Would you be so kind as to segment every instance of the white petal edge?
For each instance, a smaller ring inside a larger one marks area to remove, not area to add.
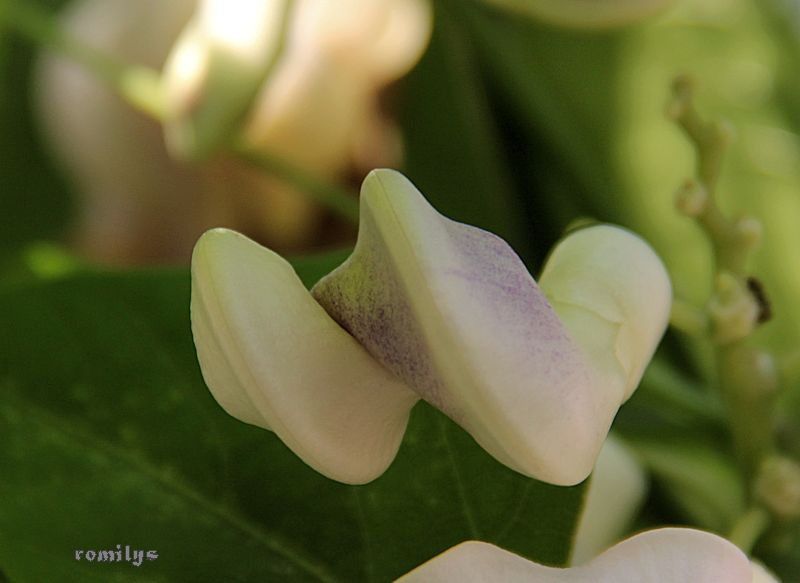
[[[410,410],[418,398],[381,366],[314,301],[289,264],[277,255],[233,231],[214,229],[203,235],[195,247],[192,262],[192,329],[203,376],[215,399],[230,414],[245,422],[273,430],[300,458],[322,474],[344,483],[367,483],[381,474],[394,459],[406,427]]]
[[[683,528],[662,528],[641,533],[613,547],[585,566],[562,569],[540,565],[488,543],[471,541],[455,546],[398,579],[397,583],[720,583],[752,583],[752,569],[746,556],[730,542],[718,536],[698,530]]]

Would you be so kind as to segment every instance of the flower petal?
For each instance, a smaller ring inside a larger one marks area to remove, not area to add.
[[[584,567],[561,569],[539,565],[488,543],[469,541],[456,546],[436,557],[397,580],[398,583],[650,583],[751,583],[752,571],[746,556],[735,546],[721,537],[697,530],[681,528],[663,528],[642,533],[615,546]]]
[[[620,400],[627,400],[636,388],[667,326],[672,302],[670,281],[663,263],[649,246],[637,236],[621,228],[609,225],[597,225],[573,232],[559,243],[550,254],[538,283],[576,342],[590,355],[595,368],[607,376],[606,386],[616,385],[621,391]]]
[[[192,260],[192,328],[203,375],[214,397],[227,412],[245,422],[273,430],[305,462],[328,477],[347,483],[365,483],[380,475],[393,460],[403,436],[411,408],[418,398],[379,364],[314,301],[289,264],[279,256],[235,232],[217,228],[206,233],[197,243]]]
[[[167,107],[165,127],[167,142],[174,154],[187,158],[201,158],[207,155],[231,134],[250,107],[276,58],[282,42],[284,23],[289,11],[289,0],[201,0],[192,20],[184,30],[165,65],[164,88]]]
[[[503,240],[485,231],[449,220],[435,211],[407,179],[395,171],[382,170],[371,173],[362,185],[361,224],[356,250],[346,263],[319,282],[312,292],[325,309],[366,347],[368,351],[427,400],[464,427],[486,449],[500,461],[525,474],[556,484],[572,485],[589,475],[611,422],[627,391],[622,373],[612,379],[597,367],[617,363],[601,351],[609,351],[615,336],[588,359],[583,347],[575,343],[518,257]],[[603,272],[601,284],[588,283],[586,288],[608,294]],[[646,245],[628,234],[623,241],[616,237],[614,244]],[[591,265],[582,272],[587,281],[596,277]],[[641,373],[637,367],[626,379]],[[662,278],[647,289],[664,283]]]

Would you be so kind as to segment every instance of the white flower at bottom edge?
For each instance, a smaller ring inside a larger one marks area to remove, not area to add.
[[[347,483],[365,483],[380,475],[390,464],[402,440],[411,407],[421,397],[450,416],[496,459],[520,473],[555,484],[574,485],[589,475],[618,407],[632,394],[666,326],[671,300],[670,282],[659,259],[644,241],[623,229],[602,225],[571,233],[552,251],[538,286],[514,251],[499,237],[441,216],[404,176],[391,170],[371,172],[362,188],[359,238],[351,258],[315,285],[310,295],[289,264],[274,253],[231,231],[213,230],[200,238],[192,261],[192,326],[202,373],[214,397],[233,417],[272,430],[309,465],[328,476]]]
[[[772,583],[778,580],[758,578],[766,575],[762,568],[751,565],[747,558],[735,545],[716,535],[688,528],[662,528],[641,533],[616,545],[584,566],[561,569],[540,565],[488,543],[473,541],[464,542],[435,557],[397,580],[397,583]]]

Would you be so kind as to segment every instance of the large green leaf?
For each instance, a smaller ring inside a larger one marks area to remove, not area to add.
[[[536,137],[539,146],[532,170],[545,176],[540,178],[540,188],[547,196],[539,196],[539,202],[549,213],[557,215],[579,210],[590,211],[605,220],[619,220],[615,207],[618,203],[617,180],[610,159],[616,110],[615,99],[616,62],[619,42],[617,34],[566,30],[549,26],[471,1],[458,3],[476,49],[476,54],[500,100],[509,109],[512,122],[518,127],[516,133],[524,143]],[[551,185],[543,181],[548,177],[558,177],[558,183]],[[523,161],[525,172],[531,164]]]
[[[186,271],[123,274],[77,273],[58,280],[21,283],[0,293],[0,567],[14,583],[109,581],[388,581],[463,539],[481,538],[545,563],[565,562],[583,488],[560,488],[537,483],[501,466],[481,450],[465,432],[427,405],[417,406],[398,458],[384,476],[364,487],[345,486],[326,479],[303,464],[273,434],[235,421],[218,407],[203,384],[196,362],[188,322],[189,280]],[[128,562],[110,564],[75,560],[75,550],[117,549],[157,550],[159,557],[136,568]],[[308,285],[341,257],[296,263]]]
[[[403,121],[406,150],[406,173],[438,210],[447,216],[492,231],[507,240],[524,259],[529,259],[530,236],[522,214],[521,201],[515,192],[512,173],[505,158],[501,138],[477,61],[474,44],[467,31],[459,11],[448,1],[435,2],[435,29],[427,52],[408,80]]]

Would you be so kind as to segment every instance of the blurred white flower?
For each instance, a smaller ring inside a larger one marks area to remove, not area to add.
[[[398,583],[754,583],[754,571],[745,555],[734,545],[721,537],[697,530],[682,528],[662,528],[641,533],[616,545],[584,566],[561,569],[541,565],[487,543],[474,541],[462,543],[437,556],[400,578]]]
[[[389,170],[371,172],[362,186],[360,235],[352,257],[307,292],[284,259],[235,233],[222,230],[209,231],[196,245],[192,266],[192,323],[199,359],[207,384],[220,404],[236,418],[274,430],[308,465],[341,482],[365,482],[380,475],[391,462],[402,438],[410,409],[419,397],[426,400],[462,426],[495,458],[519,472],[556,484],[576,484],[590,473],[617,409],[632,394],[667,324],[671,300],[670,284],[662,263],[645,243],[625,230],[601,225],[570,234],[553,250],[538,286],[506,242],[485,231],[449,220],[435,211],[404,176]]]
[[[164,71],[168,113],[167,134],[172,149],[181,156],[200,157],[242,128],[250,146],[281,153],[302,167],[324,175],[343,169],[368,135],[388,130],[373,123],[380,118],[376,96],[386,85],[405,75],[421,56],[431,34],[432,18],[428,0],[202,0],[194,17],[176,45]],[[392,148],[394,138],[390,132],[385,138]]]
[[[272,246],[288,251],[308,245],[320,228],[323,211],[289,185],[222,153],[194,165],[180,159],[201,155],[191,151],[201,138],[207,155],[224,140],[239,135],[253,148],[260,148],[322,179],[338,180],[351,170],[360,175],[376,165],[397,164],[401,151],[398,134],[391,120],[378,107],[378,96],[385,86],[405,74],[422,54],[431,31],[431,13],[426,0],[347,0],[298,0],[291,3],[283,44],[280,40],[284,0],[234,0],[229,2],[185,0],[76,0],[61,17],[65,31],[98,51],[120,60],[161,70],[171,53],[163,81],[167,113],[166,129],[172,151],[168,154],[160,126],[133,109],[81,67],[57,55],[45,54],[37,73],[38,107],[46,136],[81,195],[75,243],[92,259],[115,263],[186,260],[197,237],[211,226],[224,226],[241,230]]]

